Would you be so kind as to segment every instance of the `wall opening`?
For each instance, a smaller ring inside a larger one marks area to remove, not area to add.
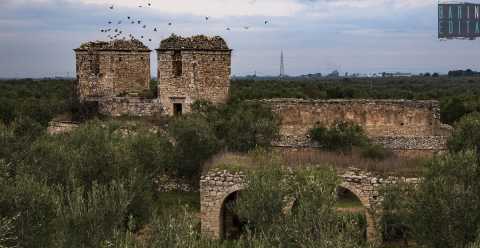
[[[237,191],[232,193],[227,197],[222,205],[220,220],[221,222],[221,229],[220,237],[223,239],[232,240],[239,239],[243,232],[246,225],[246,223],[240,219],[238,215],[234,211],[235,204],[238,198],[239,191]]]
[[[174,51],[173,55],[172,60],[173,71],[174,77],[181,77],[183,68],[181,51],[177,50],[178,51]]]
[[[337,187],[337,199],[336,208],[338,213],[348,215],[352,220],[358,227],[362,232],[364,240],[367,240],[367,231],[368,223],[365,206],[363,205],[361,201],[353,192],[346,188],[342,187]]]
[[[183,105],[180,103],[174,103],[173,105],[174,115],[177,116],[181,116],[183,113]]]

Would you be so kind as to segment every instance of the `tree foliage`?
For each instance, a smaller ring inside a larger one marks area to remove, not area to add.
[[[420,244],[426,247],[439,248],[464,248],[476,240],[480,224],[480,183],[478,179],[480,175],[480,167],[476,152],[467,151],[448,155],[442,158],[436,158],[427,166],[420,184],[414,188],[398,190],[391,194],[387,194],[384,203],[386,212],[395,215],[397,220],[402,220],[408,234]]]

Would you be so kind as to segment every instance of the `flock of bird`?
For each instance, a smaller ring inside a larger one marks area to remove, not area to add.
[[[140,39],[140,40],[152,42],[152,37],[146,37],[146,31],[160,32],[160,28],[157,26],[150,26],[144,23],[144,21],[140,19],[136,19],[131,16],[126,16],[126,18],[117,21],[109,20],[107,23],[106,27],[102,28],[99,32],[106,34],[106,37],[111,40],[120,39],[124,39],[128,38],[133,39]],[[126,32],[127,26],[125,25],[133,25],[133,27],[138,28],[142,31],[142,34],[135,36],[134,34]],[[148,8],[152,7],[151,0],[146,0],[146,2],[142,2],[138,4],[138,8]],[[117,7],[113,4],[108,7],[110,11],[115,11]],[[171,21],[165,24],[169,26],[170,28],[175,24]],[[249,30],[252,26],[243,26],[242,29],[245,30]],[[205,16],[205,22],[209,22],[211,18],[209,16]],[[225,27],[225,31],[230,31],[234,28],[230,27]],[[265,20],[264,25],[270,24],[270,20]],[[250,0],[249,4],[254,4],[257,0]]]

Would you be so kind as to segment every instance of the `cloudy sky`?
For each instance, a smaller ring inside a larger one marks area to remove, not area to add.
[[[73,49],[85,41],[106,39],[106,35],[99,31],[108,27],[108,21],[116,22],[123,20],[119,28],[134,35],[152,39],[147,45],[152,49],[157,48],[160,40],[174,33],[182,35],[202,34],[223,36],[233,50],[232,74],[239,75],[251,74],[255,71],[260,75],[275,75],[279,73],[280,50],[284,49],[287,74],[295,75],[320,72],[324,73],[336,69],[345,72],[369,73],[386,71],[395,72],[446,72],[451,69],[470,68],[479,70],[480,41],[437,41],[437,0],[149,0],[0,0],[0,77],[39,77],[57,75],[74,75],[75,66]],[[147,28],[127,23],[127,15],[136,20],[141,19]],[[152,52],[152,72],[156,66],[154,56]],[[160,32],[153,32],[153,27],[157,27]],[[270,24],[263,24],[267,19]],[[151,7],[146,6],[150,1]]]

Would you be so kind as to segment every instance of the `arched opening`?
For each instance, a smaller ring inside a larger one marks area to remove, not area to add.
[[[235,191],[227,196],[224,201],[221,208],[220,217],[220,237],[223,239],[231,240],[240,238],[243,231],[246,223],[242,222],[239,217],[234,211],[235,205],[239,195],[241,191]]]
[[[359,197],[353,192],[349,189],[345,187],[339,186],[337,189],[337,202],[336,207],[337,211],[341,214],[347,215],[352,221],[361,230],[364,240],[369,240],[368,233],[369,217],[366,208]]]

